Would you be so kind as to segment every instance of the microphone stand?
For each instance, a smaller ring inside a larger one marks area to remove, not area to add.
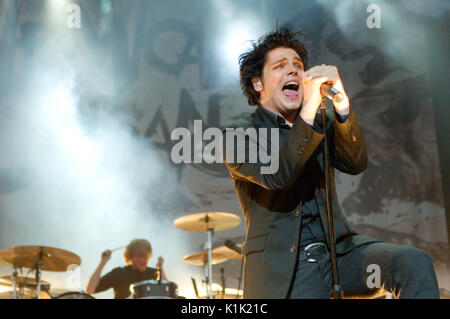
[[[340,285],[337,266],[336,249],[336,243],[334,221],[334,214],[332,205],[331,188],[330,178],[331,178],[330,158],[328,145],[327,130],[326,107],[327,109],[326,97],[322,95],[322,99],[320,107],[324,134],[323,146],[324,150],[324,169],[325,177],[326,209],[327,213],[330,253],[332,272],[333,284],[332,299],[343,299],[343,292]]]

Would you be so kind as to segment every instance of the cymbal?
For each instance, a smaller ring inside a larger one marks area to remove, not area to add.
[[[35,278],[18,276],[17,279],[17,287],[24,287],[36,289],[37,287],[37,282]],[[0,285],[7,286],[13,286],[13,277],[11,276],[2,276],[4,277],[0,277]],[[50,288],[50,284],[46,281],[40,280],[41,284],[41,290],[46,291]]]
[[[26,289],[23,293],[17,292],[17,299],[36,299],[36,292],[28,289]],[[13,297],[13,292],[11,291],[0,292],[0,299],[12,299]],[[49,293],[45,291],[41,291],[40,299],[50,299],[52,298]]]
[[[230,259],[236,259],[236,260],[244,258],[243,257],[243,255],[238,253],[231,249],[225,246],[221,246],[212,250],[212,252],[221,255],[228,257]],[[242,249],[244,245],[242,244],[237,244],[238,247]]]
[[[195,253],[187,255],[183,257],[184,261],[190,264],[202,266],[208,264],[208,253],[209,252],[205,251],[203,252]],[[221,263],[227,261],[229,258],[226,256],[212,252],[211,263],[213,265]]]
[[[40,269],[50,271],[66,271],[68,266],[73,264],[78,265],[82,264],[79,256],[71,252],[62,249],[43,246],[18,246],[0,250],[0,258],[8,262],[17,267],[34,268],[36,267],[37,263],[40,263]]]
[[[212,229],[214,231],[220,231],[230,229],[240,225],[241,219],[238,215],[230,213],[224,212],[202,212],[188,215],[177,218],[174,222],[174,226],[181,229],[194,232],[205,232],[209,229]]]
[[[0,258],[0,266],[13,266],[11,264]]]

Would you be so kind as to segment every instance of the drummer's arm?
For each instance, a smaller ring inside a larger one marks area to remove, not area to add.
[[[107,250],[106,251],[102,253],[101,260],[99,264],[94,272],[91,276],[88,282],[86,289],[86,293],[90,294],[94,294],[98,285],[100,281],[100,277],[103,269],[108,260],[109,260],[111,255],[111,251]]]
[[[94,294],[99,283],[100,279],[101,273],[106,263],[106,262],[101,261],[100,263],[94,272],[91,276],[88,282],[86,289],[86,293],[89,294]]]
[[[156,266],[157,270],[159,270],[160,275],[160,279],[163,280],[168,281],[164,270],[164,260],[161,256],[159,257],[158,258],[157,264]]]
[[[160,270],[161,276],[161,280],[163,280],[168,281],[168,280],[165,273],[164,268],[161,268]]]

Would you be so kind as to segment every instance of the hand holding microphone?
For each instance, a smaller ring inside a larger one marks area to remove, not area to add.
[[[345,93],[337,68],[335,66],[325,65],[318,66],[315,66],[302,74],[303,104],[300,115],[308,124],[313,125],[316,113],[321,103],[322,95],[332,100],[335,109],[339,114],[344,115],[348,114],[349,110],[349,105],[348,98]]]
[[[336,103],[339,103],[344,101],[344,95],[329,84],[327,83],[322,83],[320,89],[320,91],[321,95],[326,97],[332,101]]]

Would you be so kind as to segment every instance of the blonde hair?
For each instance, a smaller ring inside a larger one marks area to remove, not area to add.
[[[135,255],[138,250],[143,249],[147,252],[145,253],[151,254],[152,252],[152,248],[150,242],[145,239],[133,239],[126,247],[124,253],[124,258],[126,263],[128,264]]]

